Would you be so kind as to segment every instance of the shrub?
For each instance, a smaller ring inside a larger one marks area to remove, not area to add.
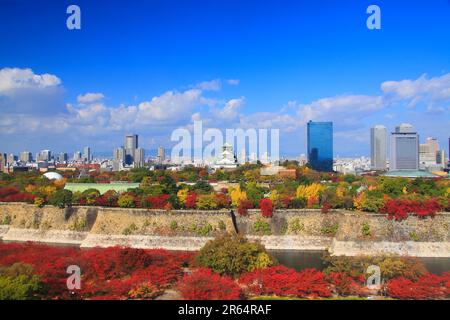
[[[365,222],[364,222],[361,229],[362,235],[366,237],[371,236],[372,233],[370,227],[369,223]]]
[[[336,272],[331,272],[328,276],[328,280],[333,286],[333,290],[337,295],[344,296],[366,296],[369,294],[369,290],[365,285],[365,280],[364,276],[357,277],[353,277],[349,276],[344,273]]]
[[[141,206],[146,208],[159,209],[165,209],[165,208],[168,203],[169,198],[170,196],[166,194],[161,194],[163,195],[160,195],[144,197],[141,202]]]
[[[186,198],[185,207],[188,209],[192,209],[196,207],[197,195],[195,192],[189,192]]]
[[[161,289],[149,282],[145,282],[147,283],[140,284],[138,285],[128,292],[128,297],[132,299],[154,299],[162,294],[164,292]]]
[[[273,215],[273,204],[271,200],[267,198],[262,198],[259,204],[261,211],[262,216],[266,218],[271,218]]]
[[[226,233],[206,243],[204,247],[200,251],[196,259],[196,263],[200,266],[210,268],[215,272],[223,275],[236,276],[243,272],[253,271],[258,267],[266,267],[274,264],[276,262],[271,258],[263,265],[261,265],[261,259],[260,255],[264,253],[268,256],[268,255],[265,249],[261,244],[250,242],[245,238],[239,235],[233,235]]]
[[[0,267],[0,300],[24,300],[35,299],[39,293],[42,293],[43,289],[43,285],[39,276],[35,275],[34,273],[33,267],[30,265],[20,263],[16,263],[9,267]]]
[[[321,272],[314,269],[305,269],[299,272],[284,266],[276,266],[263,269],[258,269],[252,272],[243,275],[238,281],[245,286],[245,291],[250,294],[257,295],[295,296],[296,297],[327,297],[331,296],[330,284],[326,280],[326,276]]]
[[[201,226],[202,227],[196,226],[195,228],[195,232],[200,236],[208,236],[213,229],[213,227],[208,223]]]
[[[329,212],[331,208],[331,205],[327,202],[323,204],[321,209],[321,213],[325,214]]]
[[[429,274],[425,274],[416,281],[401,277],[390,280],[387,284],[387,294],[392,297],[402,299],[435,299],[448,297],[448,288],[445,287],[448,280],[445,276],[441,277],[436,275]]]
[[[62,208],[63,208],[68,205],[72,205],[72,198],[73,194],[70,190],[60,189],[58,190],[57,190],[49,196],[49,201],[48,199],[49,204]]]
[[[178,288],[183,298],[189,300],[238,300],[241,296],[241,292],[240,288],[232,279],[225,276],[221,276],[206,268],[202,268],[197,270],[190,275],[186,275],[181,281]]]
[[[216,201],[216,196],[213,194],[202,194],[197,197],[196,206],[198,209],[203,210],[210,210],[217,209],[218,207],[218,205]]]
[[[120,207],[127,208],[132,208],[136,206],[135,201],[135,199],[133,195],[126,193],[122,194],[121,194],[118,199],[118,204]]]
[[[384,214],[387,214],[389,219],[402,220],[407,218],[410,213],[411,213],[419,217],[425,217],[429,216],[433,217],[438,211],[442,210],[441,206],[438,201],[434,199],[430,200],[408,200],[394,199],[386,202],[385,206],[379,211]]]
[[[255,221],[252,228],[254,232],[263,235],[269,235],[271,234],[271,230],[270,225],[267,221],[262,220],[258,220],[256,221]]]
[[[253,208],[253,204],[248,200],[242,200],[239,202],[238,209],[238,214],[241,216],[247,216],[248,212],[248,208],[249,209]]]
[[[122,234],[125,235],[130,235],[134,233],[134,232],[138,230],[138,227],[133,223],[131,224],[122,231]]]
[[[297,209],[302,209],[306,207],[307,203],[307,202],[306,198],[302,197],[298,198],[293,198],[291,204],[292,208]]]

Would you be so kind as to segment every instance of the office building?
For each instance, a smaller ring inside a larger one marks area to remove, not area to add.
[[[157,153],[157,162],[160,163],[164,162],[165,160],[165,149],[163,147],[159,147]]]
[[[90,147],[86,146],[85,148],[84,146],[83,155],[83,162],[84,160],[87,164],[88,163],[92,160],[91,149]]]
[[[308,162],[313,169],[318,171],[331,172],[333,169],[333,122],[317,122],[309,121],[307,125],[307,144]]]
[[[39,152],[36,158],[38,162],[40,161],[44,162],[45,161],[50,161],[52,156],[50,150],[43,150]]]
[[[127,135],[126,134],[124,143],[125,153],[125,164],[128,165],[132,165],[135,160],[135,151],[138,147],[138,135],[134,134],[130,134],[132,135]]]
[[[138,148],[134,150],[134,166],[137,167],[144,167],[145,165],[145,152],[143,148]]]
[[[6,164],[7,159],[7,155],[4,153],[0,153],[0,172],[5,172],[7,168],[7,162]]]
[[[405,170],[419,170],[419,136],[414,130],[412,125],[403,123],[396,127],[394,132],[391,133],[390,154],[390,171]]]
[[[58,162],[62,163],[66,163],[68,161],[68,157],[67,153],[63,152],[61,152],[60,154],[59,152],[58,158]]]
[[[32,153],[28,151],[24,151],[20,153],[20,161],[23,163],[28,163],[32,161]]]
[[[82,155],[80,151],[75,151],[77,152],[74,152],[73,160],[76,161],[81,161],[82,159]]]
[[[376,170],[385,170],[387,162],[387,130],[385,126],[377,125],[371,128],[371,169]]]

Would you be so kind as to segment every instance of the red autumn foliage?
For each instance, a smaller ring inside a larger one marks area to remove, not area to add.
[[[418,200],[409,200],[393,199],[387,201],[384,206],[380,211],[380,213],[387,214],[389,219],[402,220],[407,218],[409,214],[413,214],[419,217],[425,217],[429,216],[433,217],[437,212],[442,210],[442,208],[438,201],[434,199],[417,201]]]
[[[111,190],[109,191],[108,191],[102,195],[95,199],[95,204],[99,206],[113,207],[117,207],[118,206],[117,202],[118,198],[118,195],[116,191]]]
[[[167,194],[161,194],[163,195],[151,196],[145,197],[143,201],[142,200],[142,205],[143,207],[147,207],[153,209],[165,209],[168,203],[168,200],[170,196]]]
[[[331,272],[328,276],[328,280],[333,286],[333,291],[337,294],[343,296],[366,296],[369,294],[369,290],[365,285],[364,276],[357,278],[351,277],[341,272]]]
[[[238,207],[237,206],[238,214],[241,216],[247,216],[248,212],[248,208],[249,209],[253,208],[253,205],[251,201],[245,199],[240,201]]]
[[[450,297],[449,290],[449,283],[450,279],[449,272],[441,276],[430,274],[426,274],[422,276],[416,281],[400,277],[390,280],[387,284],[387,294],[392,297],[402,299],[418,299],[422,300],[427,299],[437,299]]]
[[[273,205],[272,201],[268,198],[264,198],[260,200],[260,204],[259,204],[261,211],[262,216],[266,218],[271,218],[273,215]]]
[[[231,202],[231,198],[227,195],[223,193],[216,193],[215,196],[215,200],[219,208],[227,208],[230,206]]]
[[[281,207],[284,209],[290,208],[292,203],[292,200],[293,198],[289,196],[284,196],[282,197],[281,198]]]
[[[31,203],[33,202],[35,197],[29,193],[21,192],[17,188],[13,187],[2,187],[4,188],[0,188],[0,202],[26,202]]]
[[[98,248],[81,250],[73,247],[54,247],[29,243],[25,244],[7,243],[9,244],[0,244],[0,265],[11,265],[18,262],[29,264],[33,266],[35,273],[39,275],[46,286],[47,290],[44,298],[68,299],[73,298],[127,298],[128,292],[133,288],[143,283],[151,283],[159,288],[163,288],[177,282],[182,277],[182,268],[190,263],[193,258],[193,254],[180,252],[175,253],[164,250],[147,250],[115,247],[103,249]],[[68,265],[78,265],[82,271],[82,289],[74,294],[67,289],[66,282],[68,276],[66,272]]]
[[[196,207],[197,195],[195,192],[189,192],[186,199],[185,206],[188,209],[192,209]]]
[[[321,212],[322,213],[328,213],[330,211],[331,207],[331,205],[327,202],[326,202],[322,205]]]
[[[181,281],[178,288],[184,299],[189,300],[238,300],[241,296],[241,290],[237,283],[231,278],[214,273],[211,269],[206,268],[202,268],[197,270],[190,275],[186,275]]]
[[[258,269],[252,272],[243,275],[238,281],[245,286],[247,292],[256,295],[269,295],[284,296],[307,297],[327,297],[331,296],[330,284],[327,281],[325,274],[314,269],[305,269],[299,272],[283,266],[276,266],[263,269]]]

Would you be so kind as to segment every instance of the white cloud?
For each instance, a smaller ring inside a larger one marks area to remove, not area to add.
[[[105,96],[101,93],[85,93],[87,94],[79,95],[78,94],[77,99],[78,103],[85,104],[96,102],[104,99]]]
[[[62,82],[57,76],[50,74],[43,74],[39,75],[34,73],[31,69],[27,68],[26,69],[14,68],[4,68],[0,70],[0,94],[4,94],[6,95],[12,90],[18,89],[41,88],[52,87],[57,86]]]
[[[235,86],[239,85],[240,81],[239,79],[228,79],[227,82],[227,84],[234,86]]]
[[[215,79],[210,81],[205,81],[201,82],[196,85],[195,84],[195,88],[202,90],[209,91],[217,91],[221,89],[222,85],[222,81],[219,79]]]

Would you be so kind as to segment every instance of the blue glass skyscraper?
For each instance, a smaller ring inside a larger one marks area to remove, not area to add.
[[[308,161],[311,166],[314,170],[327,172],[331,172],[333,169],[333,122],[315,122],[309,121],[307,125],[307,143]]]

